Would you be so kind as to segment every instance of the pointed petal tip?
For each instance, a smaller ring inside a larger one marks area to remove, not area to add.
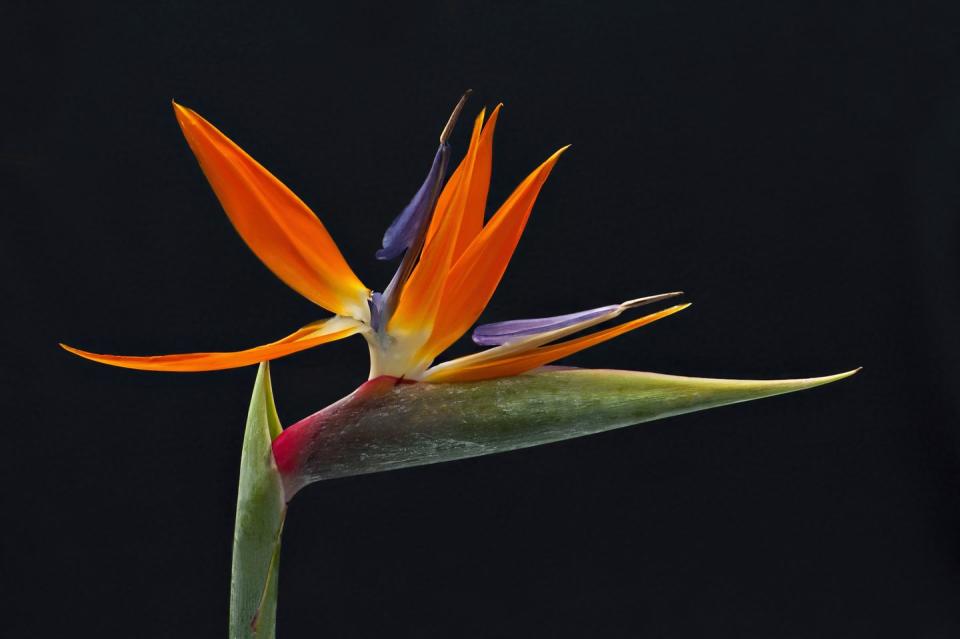
[[[103,357],[110,357],[73,347],[64,343],[57,343],[61,348],[66,351],[81,358],[97,362],[101,362]]]
[[[559,159],[573,144],[567,144],[556,151],[551,155],[535,170],[534,174],[545,171],[550,172],[557,163]]]
[[[658,302],[664,300],[683,295],[684,291],[676,291],[627,300],[620,304],[621,308],[625,309],[629,309]]]
[[[196,125],[198,119],[202,119],[195,111],[178,103],[174,100],[172,100],[172,106],[176,120],[185,136],[187,135],[187,127]]]
[[[571,148],[572,144],[568,144],[561,147],[553,153],[538,167],[537,171],[545,169],[552,169],[558,160],[567,150]]]
[[[557,163],[559,159],[567,150],[571,148],[572,144],[567,144],[556,151],[541,165],[540,170],[545,169],[552,170],[553,166]]]
[[[102,359],[104,356],[97,353],[90,352],[70,346],[64,343],[57,343],[64,350],[72,354],[84,359],[100,363],[105,363]]]
[[[455,106],[445,126],[441,132],[439,140],[441,144],[446,144],[455,126],[461,112],[467,100],[472,93],[472,89],[467,89],[462,95],[458,102]]]
[[[175,114],[175,115],[179,121],[182,118],[188,118],[195,115],[193,111],[187,107],[180,104],[175,100],[171,100],[171,104]]]

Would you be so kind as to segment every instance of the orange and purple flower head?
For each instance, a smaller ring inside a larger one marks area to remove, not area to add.
[[[383,375],[423,382],[463,382],[517,375],[545,365],[687,308],[681,304],[586,336],[563,341],[572,334],[620,316],[626,310],[679,295],[670,292],[556,317],[499,322],[475,328],[473,341],[490,349],[435,365],[434,360],[473,326],[495,291],[514,252],[539,193],[566,146],[558,150],[530,174],[487,221],[486,210],[491,173],[494,131],[502,108],[499,104],[485,121],[485,110],[476,117],[466,155],[447,178],[451,152],[448,139],[467,98],[462,96],[441,134],[439,146],[424,183],[384,234],[378,260],[401,258],[396,274],[381,294],[360,282],[320,220],[292,191],[196,112],[174,103],[175,117],[223,207],[241,237],[270,270],[297,292],[336,316],[310,324],[273,343],[237,352],[199,353],[141,357],[96,354],[65,346],[68,351],[95,361],[121,367],[162,371],[204,371],[244,366],[277,358],[359,333],[367,339],[371,358],[370,379]]]
[[[286,500],[312,481],[470,457],[546,443],[683,413],[808,388],[839,379],[856,371],[820,378],[769,381],[701,379],[625,371],[553,369],[546,365],[689,307],[683,303],[573,339],[571,335],[615,318],[633,308],[674,298],[677,291],[553,317],[504,321],[476,327],[471,337],[487,350],[435,364],[435,359],[473,326],[494,293],[517,246],[538,195],[566,146],[558,150],[524,179],[488,220],[486,214],[495,129],[502,105],[476,117],[465,156],[448,177],[451,151],[448,140],[467,96],[458,102],[443,131],[426,179],[384,235],[377,259],[401,259],[395,274],[382,292],[374,292],[359,280],[318,218],[292,191],[201,116],[175,103],[173,108],[184,135],[233,225],[260,260],[287,285],[335,316],[313,322],[272,343],[237,352],[210,352],[142,357],[95,354],[63,345],[66,350],[88,359],[120,367],[177,372],[217,370],[261,363],[359,333],[368,341],[371,379],[349,396],[282,430],[274,412],[267,367],[262,364],[252,406],[268,406],[255,422],[270,425],[271,466]]]

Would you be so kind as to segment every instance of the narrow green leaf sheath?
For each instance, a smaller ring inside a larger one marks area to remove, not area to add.
[[[633,371],[547,368],[533,373],[476,382],[444,383],[411,383],[385,376],[373,379],[342,400],[286,429],[274,442],[274,456],[283,478],[288,501],[302,487],[314,481],[461,459],[549,443],[690,412],[806,389],[848,377],[856,370],[827,377],[785,380],[732,380],[684,377]]]
[[[274,462],[271,444],[282,431],[273,400],[268,363],[260,363],[249,409],[242,449],[234,539],[230,605],[230,639],[273,639],[275,630],[280,542],[286,509],[281,477]]]

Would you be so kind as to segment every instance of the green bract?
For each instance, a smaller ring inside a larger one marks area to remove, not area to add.
[[[284,499],[289,500],[302,486],[314,481],[417,466],[513,450],[582,436],[671,416],[810,388],[846,378],[857,371],[816,378],[781,380],[732,380],[684,377],[633,371],[549,368],[522,375],[485,381],[441,384],[407,383],[389,376],[371,380],[341,400],[281,432],[274,407],[267,364],[262,364],[257,377],[244,440],[235,538],[231,608],[231,637],[272,637],[276,603],[279,543],[285,509]]]

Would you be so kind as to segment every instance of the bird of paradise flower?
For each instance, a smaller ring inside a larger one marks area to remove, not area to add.
[[[476,343],[494,348],[432,366],[433,360],[474,324],[493,294],[516,247],[540,189],[566,147],[559,149],[527,177],[485,225],[484,214],[491,173],[493,136],[501,108],[498,104],[485,124],[483,110],[476,119],[467,155],[441,190],[450,150],[447,137],[463,104],[461,100],[444,132],[427,180],[387,232],[377,258],[388,259],[405,255],[395,277],[382,294],[373,292],[356,277],[322,223],[297,196],[213,126],[190,109],[173,105],[185,136],[233,224],[256,255],[284,282],[315,304],[336,314],[333,318],[314,322],[275,342],[242,351],[226,353],[198,353],[143,357],[100,355],[65,346],[68,351],[89,359],[114,366],[157,371],[205,371],[243,366],[277,358],[359,333],[367,339],[371,356],[370,379],[384,374],[413,381],[460,382],[516,375],[567,356],[689,307],[680,304],[581,339],[549,346],[564,337],[613,318],[630,308],[681,294],[667,293],[558,317],[507,322],[478,327],[472,336]]]
[[[506,321],[475,327],[471,338],[487,350],[435,364],[436,358],[473,326],[494,293],[515,250],[540,191],[566,147],[560,148],[523,180],[488,221],[485,214],[491,174],[494,133],[502,105],[476,116],[466,154],[449,176],[450,136],[469,92],[459,100],[445,127],[425,181],[385,234],[377,259],[401,259],[395,275],[382,292],[374,292],[358,279],[320,220],[292,191],[200,115],[174,102],[174,112],[188,143],[233,225],[260,260],[288,286],[335,316],[313,322],[272,343],[236,352],[207,352],[142,357],[96,354],[61,344],[68,351],[94,361],[125,368],[179,372],[210,371],[261,363],[249,412],[242,459],[231,595],[231,636],[273,636],[280,537],[287,503],[301,488],[312,481],[470,457],[556,441],[677,414],[809,388],[849,376],[857,370],[826,377],[789,380],[720,380],[620,371],[555,368],[548,364],[684,310],[689,304],[678,304],[577,338],[565,339],[638,307],[681,296],[680,292],[665,293],[554,317]],[[366,339],[370,354],[370,380],[341,400],[283,430],[276,415],[266,362],[358,333]]]

